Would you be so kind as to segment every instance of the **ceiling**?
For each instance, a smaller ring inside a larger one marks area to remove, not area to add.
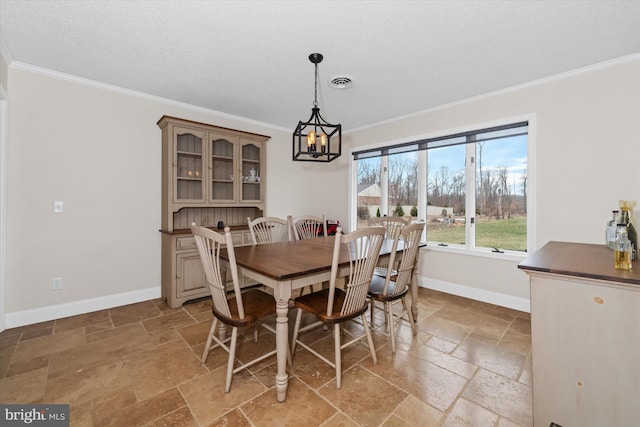
[[[318,102],[325,120],[334,123],[340,122],[346,131],[617,58],[640,52],[640,1],[220,1],[112,1],[0,0],[0,44],[6,59],[242,117],[292,130],[299,121],[309,118],[314,97],[314,68],[307,55],[318,51],[325,56],[319,66]],[[349,89],[332,89],[327,83],[335,76],[350,76],[354,83]]]

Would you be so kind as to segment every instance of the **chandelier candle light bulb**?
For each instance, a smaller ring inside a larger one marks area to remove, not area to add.
[[[314,131],[310,131],[307,137],[307,143],[309,152],[310,151],[315,151],[316,138],[316,134]]]

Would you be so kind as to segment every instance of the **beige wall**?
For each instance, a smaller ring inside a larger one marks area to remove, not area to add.
[[[8,67],[4,57],[1,53],[0,55],[0,87],[4,91],[6,91],[8,79]]]
[[[553,239],[601,243],[608,214],[621,198],[640,200],[640,121],[640,59],[428,112],[346,134],[342,157],[330,164],[291,163],[291,129],[280,129],[218,113],[36,70],[20,64],[11,64],[8,71],[9,117],[8,160],[6,284],[7,327],[58,317],[111,304],[126,303],[160,294],[160,131],[155,122],[165,114],[273,136],[267,144],[268,184],[267,214],[280,216],[321,212],[348,225],[349,148],[434,133],[525,114],[536,114],[536,246]],[[481,297],[507,295],[506,304],[528,302],[528,283],[514,262],[473,259],[427,250],[421,256],[420,272],[425,285],[454,287],[457,292],[478,292]],[[52,214],[52,201],[63,200],[65,213]],[[63,277],[63,290],[51,290],[51,278]]]
[[[551,240],[603,244],[604,225],[620,199],[640,200],[640,57],[634,56],[592,69],[453,105],[350,133],[352,147],[366,146],[385,141],[411,140],[418,136],[436,135],[512,117],[527,115],[535,117],[535,169],[530,175],[535,174],[535,191],[532,195],[535,219],[534,234],[535,250]],[[496,294],[503,303],[525,308],[529,297],[528,278],[517,269],[518,260],[502,261],[490,258],[476,258],[429,249],[422,252],[420,266],[422,284],[475,297],[495,300]]]
[[[156,123],[163,114],[272,136],[267,145],[267,162],[269,173],[266,192],[269,196],[265,214],[284,216],[324,211],[330,219],[343,214],[337,203],[328,203],[317,195],[319,186],[344,187],[344,166],[328,171],[327,165],[310,165],[291,162],[291,130],[281,129],[240,118],[98,84],[14,63],[9,67],[10,119],[8,150],[6,313],[9,320],[7,327],[34,319],[73,314],[84,307],[97,307],[160,295],[160,184],[161,135]],[[64,213],[54,214],[51,209],[54,200],[64,201]],[[63,277],[63,290],[51,290],[52,277]]]

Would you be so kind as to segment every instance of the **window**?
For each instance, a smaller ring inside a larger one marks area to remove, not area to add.
[[[473,248],[490,248],[493,252],[516,251],[527,251],[527,178],[528,156],[528,121],[511,124],[354,152],[357,190],[356,207],[358,226],[366,225],[368,218],[374,215],[399,215],[427,220],[426,235],[427,241],[442,246]]]
[[[465,245],[466,239],[466,195],[467,191],[466,170],[466,145],[454,145],[435,148],[427,152],[427,214],[428,224],[427,239],[441,244],[452,244]]]
[[[418,152],[411,152],[365,159],[358,162],[358,203],[357,214],[359,227],[367,225],[369,216],[389,216],[396,215],[400,216],[417,215],[418,195]]]

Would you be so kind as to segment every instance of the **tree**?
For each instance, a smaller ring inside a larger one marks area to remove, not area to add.
[[[452,202],[452,206],[454,209],[454,211],[461,215],[466,212],[466,185],[465,176],[463,172],[457,172],[452,178],[450,187]]]
[[[380,184],[380,164],[379,159],[365,159],[367,160],[358,161],[358,184]]]
[[[504,218],[503,206],[509,206],[510,198],[510,188],[508,184],[509,172],[507,167],[503,166],[497,169],[497,196],[498,194],[497,212],[496,214],[498,218]]]
[[[417,198],[417,156],[402,155],[397,155],[389,156],[389,175],[388,179],[389,185],[389,196],[390,204],[409,204],[414,203]]]
[[[434,204],[441,206],[450,206],[451,173],[450,169],[446,166],[441,166],[435,174],[430,175],[428,185],[429,190],[428,197]]]

